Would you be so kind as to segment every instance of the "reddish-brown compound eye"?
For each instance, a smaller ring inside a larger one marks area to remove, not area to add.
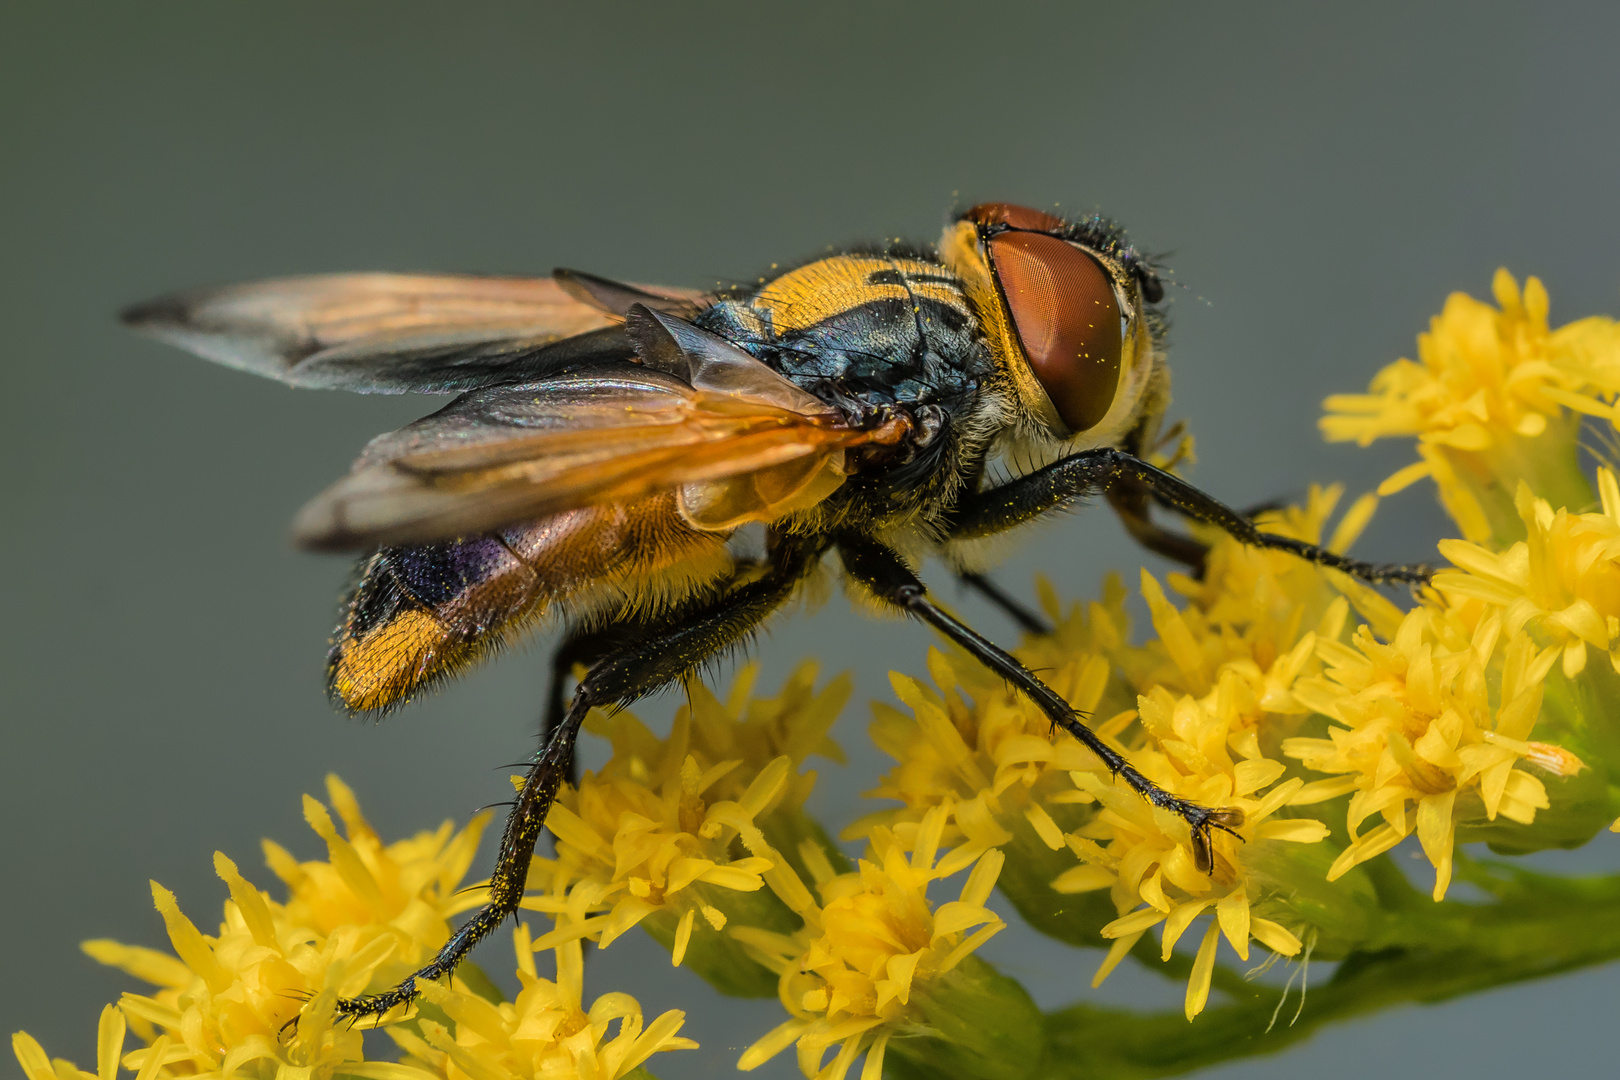
[[[1102,420],[1113,403],[1119,383],[1123,348],[1120,310],[1109,274],[1094,258],[1068,242],[1041,233],[1009,231],[992,236],[987,243],[990,261],[1033,373],[1050,398],[1060,418],[1073,434],[1088,430]]]
[[[1065,228],[1065,222],[1061,219],[1039,210],[1006,203],[982,203],[970,208],[963,216],[963,220],[971,221],[980,226],[1003,225],[1013,229],[1041,232],[1057,232]]]

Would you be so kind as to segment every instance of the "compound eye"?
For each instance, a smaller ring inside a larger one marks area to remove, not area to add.
[[[1097,260],[1065,240],[1035,232],[1003,232],[989,238],[987,245],[992,269],[999,282],[1019,338],[1036,379],[1045,390],[1063,423],[1075,434],[1099,424],[1112,406],[1119,385],[1123,348],[1121,311],[1110,276]]]
[[[1013,229],[1041,232],[1058,232],[1065,228],[1065,222],[1061,219],[1039,210],[1006,203],[982,203],[969,209],[961,218],[981,226],[1004,225]]]

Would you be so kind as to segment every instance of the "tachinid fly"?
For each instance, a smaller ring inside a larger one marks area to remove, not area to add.
[[[1237,827],[1241,813],[1187,803],[1153,785],[1087,727],[1075,710],[1011,655],[934,604],[910,567],[935,554],[1029,630],[1042,622],[979,575],[977,542],[1102,493],[1145,546],[1198,568],[1205,549],[1150,519],[1154,503],[1255,546],[1279,549],[1374,582],[1424,582],[1427,567],[1371,565],[1256,528],[1248,518],[1146,461],[1168,402],[1159,268],[1100,217],[1075,221],[998,202],[971,207],[947,228],[937,248],[875,247],[819,258],[753,286],[708,293],[628,285],[564,269],[547,279],[361,274],[292,278],[192,292],[133,307],[126,323],[216,361],[303,387],[457,395],[441,411],[370,442],[350,472],[300,511],[294,531],[306,547],[365,551],[329,653],[329,691],[348,712],[388,710],[549,617],[563,624],[542,743],[506,825],[488,904],[459,929],[432,962],[398,986],[339,1003],[347,1016],[379,1015],[414,998],[416,980],[441,978],[518,907],[533,849],[557,789],[571,774],[575,737],[589,708],[629,702],[680,679],[760,626],[830,553],[856,588],[931,625],[1009,681],[1145,798],[1185,818],[1198,868],[1210,869],[1210,830]],[[764,527],[764,554],[744,555],[732,539],[747,524]]]

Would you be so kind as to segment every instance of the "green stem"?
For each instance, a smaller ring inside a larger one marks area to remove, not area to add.
[[[1494,987],[1590,966],[1620,957],[1620,876],[1565,879],[1524,871],[1502,864],[1462,860],[1457,875],[1489,893],[1495,902],[1434,904],[1407,886],[1417,904],[1390,887],[1390,918],[1379,934],[1383,947],[1349,954],[1326,983],[1310,987],[1306,1007],[1296,1022],[1270,1025],[1278,1000],[1275,990],[1249,985],[1230,1003],[1211,1008],[1189,1024],[1179,1010],[1151,1015],[1079,1004],[1047,1014],[1047,1055],[1036,1075],[1053,1080],[1106,1078],[1122,1080],[1183,1074],[1220,1061],[1274,1053],[1304,1040],[1324,1026],[1408,1002],[1436,1002]],[[1381,894],[1394,882],[1379,881]]]

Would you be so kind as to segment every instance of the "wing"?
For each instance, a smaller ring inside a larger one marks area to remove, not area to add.
[[[639,301],[677,312],[696,310],[702,294],[687,290],[648,290],[570,271],[560,271],[551,279],[370,273],[294,277],[175,294],[127,309],[120,317],[127,325],[214,361],[302,387],[377,393],[451,393],[504,381],[533,379],[589,361],[627,357],[632,351],[618,328],[627,305]]]
[[[371,442],[350,474],[307,505],[294,523],[295,536],[306,546],[325,549],[426,543],[489,532],[509,525],[593,505],[625,503],[674,490],[684,519],[699,529],[719,532],[749,521],[770,521],[821,502],[844,482],[846,449],[869,443],[893,443],[905,430],[898,420],[867,431],[848,427],[840,414],[740,349],[683,321],[637,306],[630,310],[630,334],[641,339],[646,361],[470,392],[433,416]]]

